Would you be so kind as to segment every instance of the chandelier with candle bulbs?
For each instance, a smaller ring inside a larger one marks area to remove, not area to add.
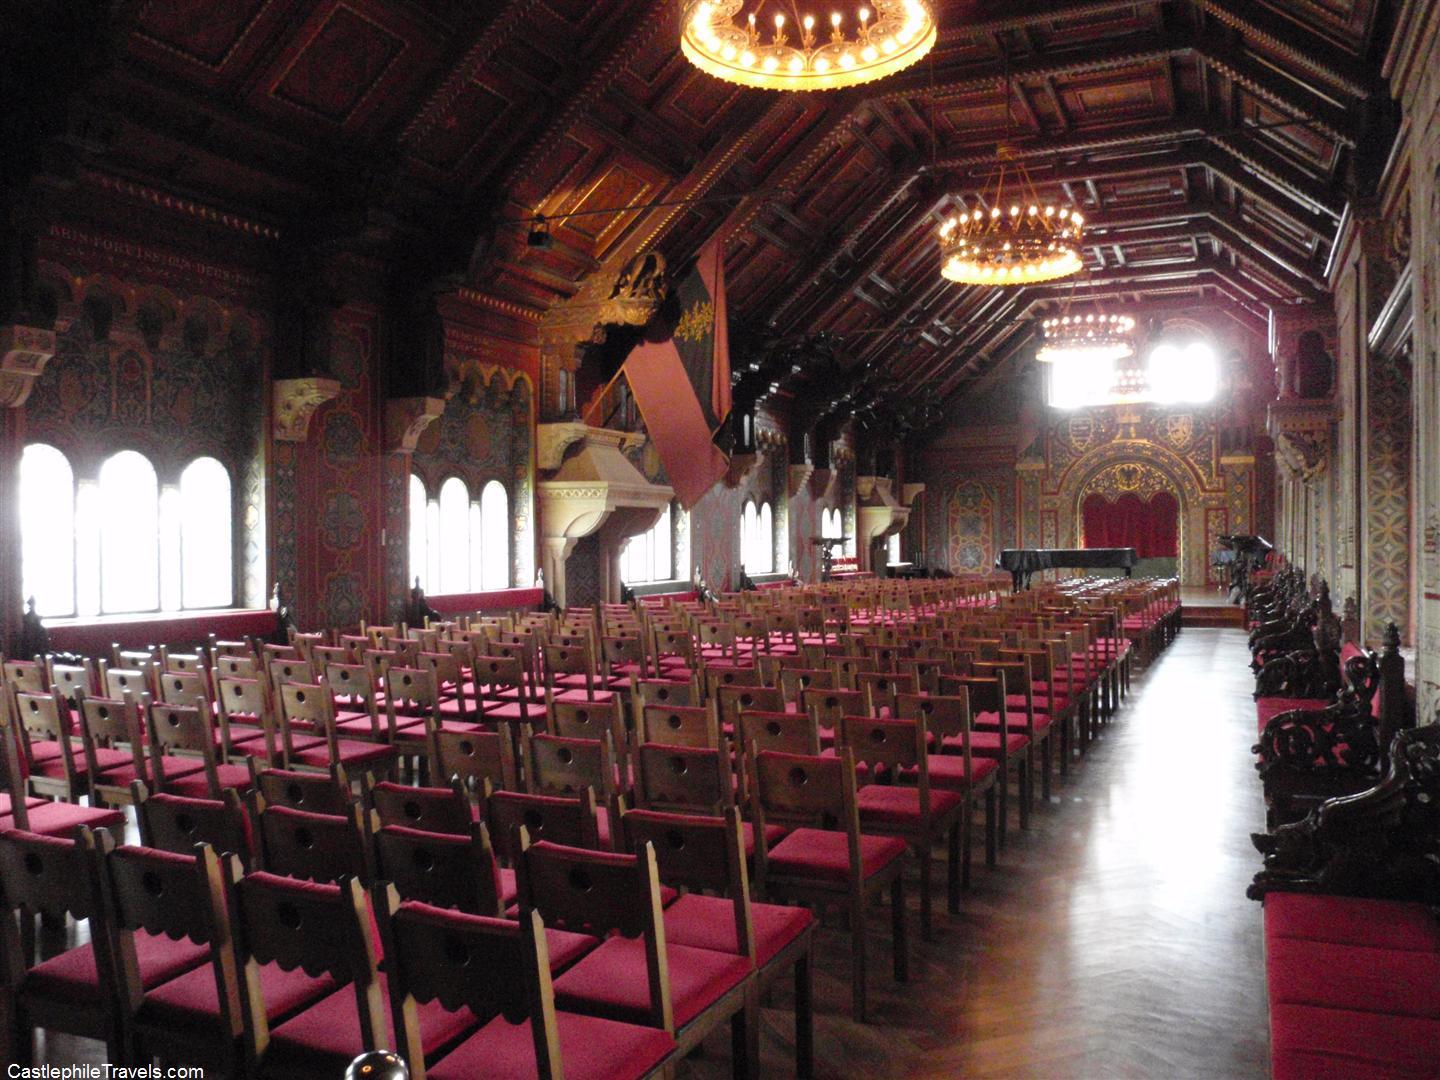
[[[1135,319],[1128,315],[1099,312],[1077,313],[1049,317],[1041,323],[1045,341],[1036,354],[1036,360],[1049,363],[1070,360],[1118,361],[1134,355]]]
[[[995,187],[987,196],[975,197],[975,206],[962,197],[960,210],[944,221],[938,233],[942,257],[941,275],[956,283],[978,285],[1026,285],[1054,280],[1074,274],[1083,267],[1078,248],[1084,222],[1082,216],[1071,207],[1040,201],[1024,167],[1016,161],[1012,169],[1014,184],[1006,189],[1008,150],[1002,146],[999,153],[1001,165]]]
[[[839,89],[879,79],[913,65],[932,50],[938,31],[931,0],[873,0],[847,14],[837,9],[821,17],[799,10],[804,0],[757,0],[738,22],[748,0],[685,0],[682,10],[682,52],[699,69],[724,80],[747,86],[786,91]]]

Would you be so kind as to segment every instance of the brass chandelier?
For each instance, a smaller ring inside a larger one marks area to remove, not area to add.
[[[948,218],[939,229],[943,278],[962,284],[1010,286],[1036,284],[1066,277],[1083,269],[1078,247],[1084,223],[1083,217],[1070,207],[1041,201],[1023,165],[1015,157],[1013,150],[1003,145],[996,151],[1001,164],[993,191],[975,198],[975,206],[962,197],[960,212]],[[1006,187],[1007,167],[1014,178],[1010,188]]]
[[[1118,361],[1134,355],[1135,319],[1128,315],[1099,312],[1070,313],[1045,319],[1041,324],[1045,342],[1036,354],[1037,361],[1049,363],[1070,360]]]
[[[755,1],[741,24],[735,21],[747,5],[746,0],[683,0],[681,50],[696,67],[716,77],[741,85],[784,91],[837,89],[869,82],[902,70],[921,60],[934,46],[938,31],[931,0],[871,0],[848,17],[837,9],[828,15],[829,37],[820,37],[820,23],[812,13],[801,13],[796,0]]]

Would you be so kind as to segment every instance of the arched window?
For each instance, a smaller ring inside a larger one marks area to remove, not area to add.
[[[756,540],[756,558],[755,571],[761,573],[770,573],[774,571],[774,531],[771,504],[767,502],[760,506],[758,521],[758,534]]]
[[[755,551],[755,538],[758,531],[758,514],[756,504],[752,501],[747,501],[742,512],[740,532],[740,555],[742,566],[750,573],[758,572],[754,563]]]
[[[19,497],[23,591],[26,597],[35,597],[37,612],[43,616],[70,616],[76,612],[75,555],[75,487],[72,469],[65,455],[47,444],[32,444],[24,448],[20,462]]]
[[[896,564],[901,562],[901,537],[898,532],[890,535],[887,541],[887,561],[891,564]]]
[[[822,524],[821,532],[822,538],[831,539],[839,539],[843,537],[843,525],[838,508],[822,509]]]
[[[621,552],[621,580],[628,585],[648,582],[669,580],[672,576],[673,525],[671,508],[667,508],[650,529],[627,540]]]
[[[418,579],[423,590],[431,591],[427,558],[427,533],[426,524],[428,499],[424,483],[419,477],[412,473],[409,479],[409,571],[411,583]]]
[[[486,483],[482,491],[480,509],[481,572],[479,586],[487,591],[510,588],[510,537],[511,531],[508,492],[500,481],[492,480]]]
[[[438,579],[440,593],[465,593],[471,590],[470,572],[471,560],[470,502],[468,489],[463,480],[453,476],[441,485],[438,502],[440,565]]]
[[[121,451],[105,461],[98,476],[98,501],[100,568],[100,605],[102,613],[124,613],[156,610],[160,607],[159,490],[155,468],[145,456],[135,451]]]
[[[181,474],[179,490],[180,538],[180,606],[184,608],[228,607],[233,601],[233,549],[231,479],[224,465],[214,457],[201,457],[190,463]]]

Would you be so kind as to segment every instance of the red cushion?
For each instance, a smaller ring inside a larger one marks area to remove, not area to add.
[[[998,732],[999,726],[998,712],[983,712],[975,715],[972,730]],[[1007,727],[1010,732],[1025,731],[1027,727],[1027,719],[1022,705],[1018,712],[1013,706],[1007,707]],[[1036,732],[1042,733],[1052,725],[1050,716],[1037,710],[1032,718]]]
[[[755,846],[755,837],[753,823],[746,821],[741,821],[743,850],[747,858],[754,854]],[[764,832],[767,852],[785,836],[787,829],[783,826],[770,824],[765,826]]]
[[[130,750],[115,750],[101,747],[95,750],[97,768],[102,772],[123,767],[134,762]],[[56,756],[43,760],[35,760],[33,774],[39,777],[54,779],[61,779],[65,776],[63,759],[57,749]],[[88,764],[83,751],[77,747],[72,756],[73,766],[77,775],[87,774]]]
[[[614,700],[615,692],[611,690],[597,689],[589,697],[583,688],[565,690],[554,693],[555,700],[571,703],[588,703],[609,705]]]
[[[206,799],[210,797],[207,776],[202,772],[196,772],[174,779],[167,772],[165,789],[168,793],[185,797]],[[248,792],[251,787],[251,779],[248,766],[227,763],[218,765],[216,771],[218,783],[221,790],[234,789],[238,792]]]
[[[582,957],[594,950],[600,943],[599,939],[590,935],[547,928],[545,933],[551,973],[558,972],[571,966]]]
[[[1279,714],[1294,710],[1320,711],[1329,703],[1325,700],[1278,697],[1263,697],[1256,700],[1256,710],[1259,729],[1263,732],[1269,721]]]
[[[1331,1080],[1433,1078],[1440,1073],[1440,1020],[1277,1003],[1271,1005],[1271,1080]]]
[[[1264,907],[1265,933],[1268,947],[1275,938],[1298,938],[1385,949],[1440,952],[1440,922],[1423,904],[1368,899],[1281,892],[1266,895]]]
[[[1271,1002],[1419,1017],[1440,1020],[1440,952],[1379,949],[1293,938],[1275,939],[1267,952],[1267,980]]]
[[[566,1080],[630,1080],[647,1075],[674,1050],[674,1040],[662,1030],[558,1011],[556,1021],[562,1066]],[[429,1080],[532,1080],[536,1075],[534,1043],[529,1020],[513,1026],[501,1016],[494,1019],[426,1071]]]
[[[927,763],[932,787],[960,791],[967,789],[971,783],[979,783],[999,769],[998,759],[972,756],[970,772],[967,777],[963,753],[952,754],[928,755]],[[913,776],[913,771],[907,771],[907,776]]]
[[[12,817],[12,809],[11,798],[8,792],[0,792],[0,817]],[[43,797],[33,796],[25,796],[26,809],[45,805],[49,801]]]
[[[55,837],[69,837],[76,827],[83,825],[93,829],[104,828],[124,829],[126,819],[123,810],[97,808],[60,801],[50,801],[40,800],[41,805],[31,807],[28,811],[29,831]],[[13,817],[7,815],[3,824],[13,826]]]
[[[148,785],[151,772],[151,760],[147,757],[144,772],[137,774],[133,760],[117,768],[105,770],[100,779],[102,784],[127,786],[135,779],[145,780]],[[191,775],[198,772],[203,772],[204,764],[200,759],[165,755],[163,763],[167,780]]]
[[[485,710],[485,719],[492,722],[507,721],[515,722],[534,721],[543,721],[547,712],[545,704],[528,704],[517,701],[509,701]]]
[[[271,1043],[265,1054],[263,1069],[295,1070],[309,1068],[331,1075],[340,1075],[352,1059],[364,1050],[358,1014],[355,987],[346,985],[271,1030]],[[416,1006],[416,1018],[423,1053],[429,1055],[437,1052],[476,1024],[474,1016],[466,1009],[450,1012],[436,1000]],[[380,977],[386,1045],[394,1046],[392,1013],[388,1006],[388,987],[383,973]]]
[[[355,765],[377,764],[393,760],[396,751],[387,744],[341,739],[337,741],[337,752],[340,763],[348,768]],[[299,751],[290,755],[290,763],[316,767],[327,767],[331,760],[329,747],[323,743],[319,746]]]
[[[893,827],[918,827],[921,821],[919,788],[896,785],[868,784],[858,790],[856,802],[863,827],[866,822]],[[932,819],[951,812],[962,804],[964,797],[952,790],[931,790],[930,797]]]
[[[738,953],[734,917],[734,903],[729,899],[691,893],[677,899],[664,913],[664,925],[667,944],[680,945],[732,954]],[[757,964],[763,966],[816,922],[813,913],[803,908],[752,902],[751,911]]]
[[[631,939],[615,935],[554,980],[555,1003],[558,1009],[602,1015],[611,1019],[641,1024],[649,1019],[650,993],[646,962],[646,945],[643,936]],[[747,977],[751,969],[748,958],[668,943],[666,947],[674,1023],[679,1029]]]
[[[998,730],[974,730],[971,734],[971,744],[972,754],[987,756],[998,756],[1000,751],[1000,736]],[[1006,749],[1008,754],[1017,754],[1029,745],[1029,737],[1011,726],[1007,732]],[[962,747],[961,736],[950,736],[941,740],[945,749],[959,751]]]
[[[810,828],[800,828],[794,830],[769,851],[767,866],[771,876],[818,879],[843,883],[849,880],[850,861],[847,835],[843,832]],[[868,878],[880,872],[905,853],[905,843],[897,838],[861,834],[859,842],[862,878]]]
[[[210,965],[204,965],[159,986],[147,993],[139,1015],[142,1022],[213,1030],[220,1016],[214,972]],[[260,968],[260,978],[266,1014],[272,1021],[292,1014],[302,1007],[334,991],[337,985],[328,974],[313,979],[298,968],[288,973],[272,962]]]
[[[23,986],[26,992],[57,1000],[95,1004],[110,996],[110,988],[100,986],[92,945],[86,944],[66,951],[32,968],[26,977]],[[208,945],[197,944],[186,938],[175,941],[165,936],[139,931],[134,935],[137,958],[142,984],[147,990],[198,967],[214,981]]]
[[[502,908],[507,909],[515,902],[518,896],[518,888],[516,876],[516,872],[513,868],[499,867],[498,872],[499,891]]]

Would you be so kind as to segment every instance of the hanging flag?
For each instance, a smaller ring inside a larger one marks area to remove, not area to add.
[[[703,247],[693,268],[674,288],[681,316],[670,338],[657,342],[644,342],[633,350],[623,365],[626,377],[669,479],[682,505],[689,509],[724,475],[729,462],[713,441],[731,411],[731,392],[722,244],[716,238]]]

